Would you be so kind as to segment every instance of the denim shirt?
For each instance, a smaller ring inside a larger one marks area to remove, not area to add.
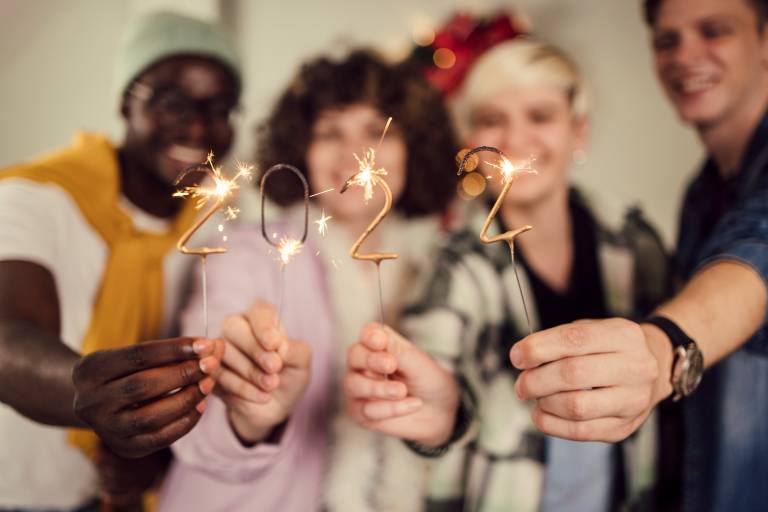
[[[737,351],[705,372],[700,388],[682,403],[684,443],[683,450],[683,510],[687,512],[768,510],[768,322],[764,321],[756,333]],[[698,270],[713,261],[734,260],[750,266],[768,283],[768,114],[756,128],[738,171],[732,179],[725,181],[719,176],[715,163],[710,159],[688,188],[682,212],[677,257],[680,278],[687,280]]]

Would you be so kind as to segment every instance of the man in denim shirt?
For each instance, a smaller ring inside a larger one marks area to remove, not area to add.
[[[645,15],[650,27],[657,74],[668,96],[683,121],[695,127],[709,158],[688,189],[682,212],[678,250],[679,274],[684,285],[676,296],[655,311],[656,316],[638,324],[615,319],[565,325],[529,336],[511,350],[512,363],[524,371],[515,389],[521,398],[538,400],[532,418],[543,432],[572,439],[617,441],[634,432],[659,402],[674,393],[678,399],[692,393],[705,367],[701,388],[683,401],[683,511],[768,510],[768,323],[766,317],[768,266],[768,33],[768,3],[764,0],[645,0]]]

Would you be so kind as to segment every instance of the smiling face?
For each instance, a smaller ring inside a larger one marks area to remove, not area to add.
[[[217,159],[222,159],[232,144],[233,130],[230,124],[230,114],[237,104],[238,95],[236,81],[230,72],[216,62],[205,58],[189,57],[173,57],[156,64],[140,75],[127,94],[121,110],[127,126],[123,151],[125,156],[138,164],[131,167],[143,173],[143,178],[161,186],[174,189],[174,182],[181,172],[192,165],[205,162],[208,152],[213,151]]]
[[[526,163],[530,157],[534,159],[533,166],[538,174],[521,174],[510,189],[507,201],[523,206],[541,201],[555,193],[566,193],[568,185],[568,172],[574,150],[583,148],[586,141],[587,123],[583,118],[579,120],[574,118],[569,100],[562,88],[555,86],[511,86],[489,97],[475,106],[470,115],[468,141],[471,146],[487,145],[496,147],[503,151],[512,162],[518,165]],[[498,194],[502,186],[498,170],[486,164],[482,164],[482,173],[492,177],[489,181],[489,187],[494,196]],[[489,161],[495,162],[495,158],[481,154],[481,162]]]
[[[311,191],[320,192],[335,187],[335,192],[320,195],[316,198],[317,204],[336,220],[340,222],[373,218],[383,204],[383,193],[379,187],[375,187],[373,199],[366,203],[363,196],[363,188],[355,186],[349,189],[342,195],[338,193],[346,180],[358,171],[358,163],[354,155],[361,157],[368,148],[375,148],[375,169],[384,168],[387,172],[385,179],[393,194],[395,204],[402,193],[406,176],[407,151],[405,142],[395,123],[390,126],[385,137],[379,145],[387,120],[376,108],[364,103],[358,103],[341,108],[325,110],[319,114],[312,127],[310,143],[306,155],[306,160]]]
[[[766,62],[768,58],[768,46],[765,29],[759,29],[757,13],[745,0],[665,0],[659,8],[652,32],[652,40],[656,71],[666,93],[682,120],[704,130],[717,125],[756,107],[761,109],[766,93]]]

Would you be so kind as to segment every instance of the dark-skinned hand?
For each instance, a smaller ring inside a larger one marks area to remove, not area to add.
[[[204,398],[213,390],[214,380],[209,376],[218,373],[225,346],[220,340],[185,338],[174,338],[137,344],[126,348],[98,351],[81,358],[73,369],[73,381],[75,389],[74,406],[75,414],[92,429],[115,454],[129,458],[142,457],[169,446],[192,429],[199,419],[205,406]]]

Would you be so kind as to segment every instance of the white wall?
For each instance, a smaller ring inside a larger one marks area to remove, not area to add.
[[[516,2],[444,0],[291,0],[269,1],[237,0],[0,0],[0,17],[5,23],[0,35],[0,111],[2,126],[0,141],[0,166],[27,158],[51,146],[66,143],[75,128],[105,131],[119,138],[120,128],[115,98],[110,97],[111,68],[118,35],[131,15],[162,5],[214,19],[220,13],[239,45],[245,66],[246,93],[244,99],[246,114],[234,154],[246,160],[252,151],[251,125],[262,118],[301,60],[330,49],[337,52],[353,44],[379,45],[393,53],[410,45],[410,28],[419,21],[442,22],[453,10],[470,5],[476,11],[499,5],[515,5],[528,15],[536,32],[568,50],[590,78],[596,97],[589,162],[575,171],[574,178],[588,186],[599,187],[622,201],[639,201],[670,242],[675,232],[677,209],[683,186],[702,154],[692,134],[680,126],[659,90],[652,73],[646,31],[639,16],[639,0],[520,0]]]

